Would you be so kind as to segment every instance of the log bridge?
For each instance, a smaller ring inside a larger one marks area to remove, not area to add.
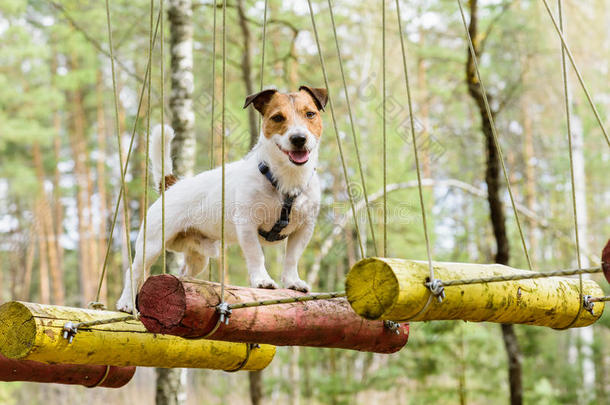
[[[444,290],[446,297],[440,303],[436,298],[430,299],[432,294],[425,284],[429,276],[428,262],[386,258],[369,258],[359,261],[349,272],[346,279],[346,290],[347,298],[355,312],[367,319],[383,319],[398,321],[462,320],[466,321],[537,325],[560,329],[589,326],[600,318],[604,309],[604,302],[596,302],[589,312],[583,309],[583,296],[600,297],[604,295],[600,286],[592,280],[583,279],[582,297],[579,280],[575,278],[557,277],[529,278],[535,273],[497,264],[475,264],[434,262],[433,266],[436,279],[444,281],[511,276],[522,277],[525,279],[494,282],[478,282],[467,284],[446,286]],[[610,259],[610,249],[607,253]]]
[[[140,290],[137,303],[141,321],[149,332],[169,334],[191,338],[204,337],[221,341],[271,344],[277,346],[302,346],[336,348],[382,353],[392,353],[398,351],[407,343],[409,330],[407,323],[399,326],[394,330],[387,328],[382,321],[374,321],[363,319],[354,312],[345,298],[338,298],[326,300],[287,303],[268,306],[260,306],[236,309],[232,312],[229,323],[220,322],[220,315],[216,308],[221,302],[221,285],[215,283],[191,279],[181,279],[168,274],[149,277]],[[285,289],[270,290],[232,286],[225,286],[224,301],[229,304],[271,300],[278,300],[302,297],[307,294]]]
[[[7,358],[15,360],[30,360],[38,362],[88,365],[137,366],[169,368],[177,367],[218,369],[227,371],[244,370],[254,371],[264,369],[274,357],[276,347],[262,344],[255,347],[242,343],[233,343],[208,340],[190,340],[168,335],[148,333],[141,322],[133,319],[88,327],[79,330],[72,342],[63,337],[63,328],[67,321],[72,323],[99,321],[124,317],[127,315],[119,312],[82,309],[14,301],[0,306],[0,353]]]

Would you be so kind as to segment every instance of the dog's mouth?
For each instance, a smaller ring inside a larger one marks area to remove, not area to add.
[[[281,151],[286,154],[291,162],[296,165],[302,165],[308,162],[310,153],[307,149],[295,150],[289,151],[285,150],[276,144]]]

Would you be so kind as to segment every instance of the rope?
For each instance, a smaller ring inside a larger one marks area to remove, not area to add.
[[[589,299],[589,302],[610,302],[610,296],[605,296],[601,297],[593,297]]]
[[[346,292],[331,292],[329,293],[323,293],[304,295],[299,297],[295,297],[279,299],[274,299],[257,301],[231,304],[228,304],[228,308],[231,310],[238,309],[255,307],[302,302],[314,301],[319,300],[326,300],[330,299],[346,297]]]
[[[498,276],[453,280],[447,281],[439,280],[444,287],[487,283],[513,281],[529,279],[534,279],[561,276],[568,276],[598,273],[602,271],[601,267],[595,267],[591,268],[566,270],[560,270],[548,272],[539,272]]]
[[[142,260],[142,268],[146,270],[146,251],[147,229],[148,194],[149,182],[149,157],[150,135],[151,98],[151,86],[152,82],[151,77],[153,76],[149,73],[148,77],[147,90],[148,90],[147,97],[147,120],[145,154],[145,170],[144,193],[144,201],[142,209],[144,214],[143,223],[143,237]],[[148,66],[152,66],[153,38],[153,18],[154,0],[150,0],[150,15],[149,46]]]
[[[110,15],[109,0],[105,1],[108,38],[111,65],[113,88],[113,92],[115,119],[115,127],[117,138],[121,178],[121,190],[127,197],[125,182],[125,176],[128,162],[123,166],[122,150],[120,134],[119,111],[115,67],[114,60],[112,35],[111,20]],[[128,254],[130,279],[131,278],[132,302],[134,314],[136,312],[135,297],[135,291],[131,250],[131,245],[129,227],[128,203],[127,198],[123,198],[123,211],[125,222],[125,235]],[[129,148],[131,152],[132,143]],[[99,302],[99,297],[95,300]],[[144,89],[143,84],[142,93]],[[110,242],[108,246],[110,247]],[[133,143],[133,135],[132,140]]]
[[[265,0],[264,5],[263,25],[262,38],[262,52],[261,57],[260,78],[260,82],[259,91],[263,91],[264,79],[265,56],[266,42],[267,15],[268,9],[268,0]],[[259,115],[258,125],[259,129],[259,133],[262,129],[262,116]]]
[[[387,246],[388,242],[387,227],[388,220],[387,213],[387,156],[386,117],[386,35],[386,0],[382,0],[382,117],[383,127],[382,131],[383,145],[383,253],[384,257],[387,257]]]
[[[560,270],[548,272],[528,272],[528,273],[466,279],[450,280],[446,281],[438,279],[434,279],[440,287],[445,287],[502,282],[563,276],[568,276],[598,273],[602,271],[600,267],[594,267],[592,268],[578,269]],[[332,299],[346,297],[346,292],[330,292],[326,293],[309,294],[297,297],[246,302],[230,304],[227,304],[227,308],[231,311],[237,309],[293,303]],[[429,305],[429,302],[411,319],[415,321],[417,317],[422,314]],[[430,297],[437,295],[432,287]],[[431,283],[427,280],[426,284]]]
[[[166,203],[165,192],[166,183],[165,176],[165,135],[164,131],[165,127],[164,122],[164,109],[165,105],[164,90],[164,82],[165,78],[164,65],[164,0],[160,0],[160,14],[162,17],[160,23],[161,38],[160,39],[160,67],[161,99],[161,178],[162,176],[161,185],[162,213],[161,235],[162,241],[162,273],[165,274],[167,270],[166,265],[165,232],[165,219],[166,215],[165,208]]]
[[[573,143],[571,125],[571,117],[569,91],[565,55],[565,47],[562,43],[561,50],[561,59],[566,115],[568,138],[571,188],[571,194],[573,213],[577,259],[578,268],[582,269],[579,232],[578,219],[576,204],[576,195],[573,156]],[[564,33],[562,7],[562,1],[558,0],[558,10],[561,32]],[[582,274],[579,274],[579,303],[583,303],[583,279]],[[564,328],[569,329],[579,318],[583,309],[583,305],[579,305],[579,310],[573,321]]]
[[[434,283],[435,279],[434,270],[431,257],[431,252],[425,205],[424,200],[418,149],[416,139],[414,118],[409,78],[406,60],[406,52],[404,42],[399,0],[396,0],[396,8],[398,25],[402,56],[402,61],[405,78],[405,82],[407,95],[411,133],[416,169],[419,199],[422,216],[422,222],[426,244],[426,248],[429,271],[429,283]],[[444,295],[441,289],[434,291],[430,288],[440,301]]]
[[[522,245],[529,269],[532,270],[532,265],[516,206],[511,184],[509,180],[508,173],[506,167],[502,150],[500,145],[494,118],[491,111],[486,90],[482,79],[472,38],[471,38],[470,34],[464,13],[462,4],[462,0],[457,0],[461,16],[465,31],[468,44],[475,69],[481,90],[487,115],[490,123],[494,144],[496,148],[509,194],[512,207],[520,237]]]
[[[90,386],[87,386],[87,388],[94,388],[98,387],[105,382],[109,374],[111,366],[107,365],[106,364],[104,374],[99,381],[94,384]]]
[[[221,258],[220,262],[221,282],[221,294],[220,299],[221,303],[224,302],[225,284],[225,207],[226,182],[225,179],[225,133],[226,91],[226,15],[226,0],[223,0],[223,4],[222,25],[223,29],[222,33],[222,112],[221,141],[222,182],[221,201]]]
[[[216,68],[216,40],[217,20],[216,16],[217,0],[213,0],[213,13],[212,58],[212,69],[211,92],[211,111],[210,126],[211,124],[210,133],[210,147],[209,168],[211,171],[214,167],[214,146],[215,124],[215,90]],[[213,265],[211,259],[208,264],[209,270],[208,278],[211,282],[213,271]]]
[[[246,354],[244,359],[236,368],[229,370],[223,370],[226,372],[236,372],[241,370],[245,367],[249,360],[250,359],[251,351],[258,346],[257,344],[247,343],[246,344]]]
[[[116,201],[107,245],[103,263],[102,272],[100,276],[96,298],[98,302],[101,292],[102,283],[105,277],[108,262],[112,243],[113,235],[117,220],[121,200],[125,188],[121,187]],[[134,142],[137,120],[135,120],[133,128],[130,143],[127,153],[124,171],[125,176],[127,168],[131,156],[132,148]],[[143,84],[139,97],[138,108],[135,116],[139,116],[141,108],[145,87]],[[158,14],[155,30],[153,37],[153,47],[155,43],[160,21],[161,14]],[[146,82],[150,73],[150,63],[146,69],[145,76],[142,83],[146,83]]]
[[[365,201],[367,217],[371,233],[372,242],[375,254],[377,257],[377,248],[371,212],[362,165],[353,119],[351,105],[344,70],[336,28],[333,10],[331,0],[328,0],[328,4],[329,10],[337,53],[338,60],[347,107],[353,141],[359,173],[360,179],[362,186],[363,196]],[[384,176],[385,174],[385,165],[384,167]]]
[[[217,0],[213,0],[213,32],[212,39],[212,70],[211,93],[211,115],[210,146],[210,161],[209,168],[211,171],[214,167],[214,143],[215,105],[215,89],[216,67],[216,39],[217,21],[216,16]],[[210,276],[211,274],[211,267],[210,269]]]
[[[127,316],[119,317],[93,321],[74,323],[70,321],[65,323],[62,329],[62,335],[64,339],[67,339],[69,344],[71,344],[79,329],[85,328],[86,329],[97,326],[115,323],[124,322],[130,320],[137,320],[137,315],[129,315]]]
[[[608,145],[610,148],[610,138],[603,124],[600,116],[590,94],[578,67],[575,62],[572,54],[560,27],[558,25],[549,7],[547,0],[543,0],[545,7],[562,43],[562,49],[564,49],[577,76],[578,80],[598,123]]]
[[[332,98],[330,93],[327,72],[321,48],[311,0],[308,0],[308,4],[309,8],[312,26],[315,38],[321,67],[328,96],[328,102],[329,106],[339,152],[343,175],[346,185],[348,189],[347,192],[354,221],[354,226],[357,236],[361,258],[365,258],[365,253],[364,246],[360,232],[356,212],[355,205],[352,193],[350,189],[350,182],[342,146],[337,125]]]

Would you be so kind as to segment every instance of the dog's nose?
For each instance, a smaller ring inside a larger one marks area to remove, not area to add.
[[[300,134],[295,134],[290,136],[290,140],[293,145],[300,148],[304,146],[306,142],[307,139],[305,135],[298,133]]]

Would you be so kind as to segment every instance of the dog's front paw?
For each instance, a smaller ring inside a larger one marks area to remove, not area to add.
[[[308,284],[304,281],[298,278],[297,279],[291,280],[283,280],[282,284],[286,288],[306,293],[309,292],[310,288]]]
[[[123,294],[119,299],[116,304],[116,307],[118,311],[124,312],[132,314],[133,312],[133,307],[132,303],[131,294]]]
[[[251,284],[250,282],[251,287],[258,288],[273,289],[277,289],[278,287],[274,280],[267,276],[268,277],[255,277],[251,278]]]

